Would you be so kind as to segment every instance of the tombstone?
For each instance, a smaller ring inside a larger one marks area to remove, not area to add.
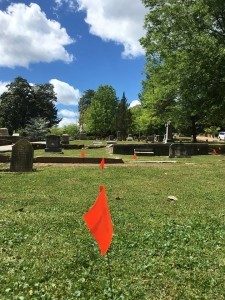
[[[62,134],[61,140],[61,144],[65,144],[68,145],[69,143],[69,138],[70,138],[68,134]]]
[[[173,158],[176,157],[178,158],[189,157],[191,156],[190,153],[189,149],[182,143],[174,143],[170,145],[169,150],[169,158]]]
[[[0,136],[9,136],[9,133],[7,128],[0,128]]]
[[[109,141],[113,141],[114,140],[114,136],[113,135],[109,135],[108,140]]]
[[[163,142],[164,138],[164,136],[162,135],[155,135],[155,142]]]
[[[133,137],[132,134],[128,134],[128,138],[127,136],[126,141],[133,141]]]
[[[149,143],[147,142],[154,143],[155,139],[155,135],[150,135],[146,137],[146,142]]]
[[[164,143],[174,142],[173,141],[173,139],[172,126],[170,121],[169,121],[165,124],[166,130],[166,135],[165,133]]]
[[[117,131],[117,139],[118,141],[122,141],[122,138],[121,131]]]
[[[62,152],[61,143],[61,141],[60,136],[54,135],[48,135],[46,138],[46,145],[45,152]]]
[[[12,146],[12,150],[10,166],[10,171],[13,172],[31,172],[33,169],[33,161],[34,151],[32,145],[25,139],[20,139],[16,144]]]

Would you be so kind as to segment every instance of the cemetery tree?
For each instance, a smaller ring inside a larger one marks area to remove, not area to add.
[[[105,137],[111,134],[115,134],[116,128],[116,115],[118,102],[117,100],[116,93],[112,86],[106,85],[102,85],[97,89],[90,105],[85,114],[85,123],[87,124],[87,128],[89,132],[96,135],[100,137]]]
[[[55,106],[55,102],[57,99],[54,92],[53,86],[50,84],[37,85],[31,86],[27,81],[27,80],[21,77],[17,77],[13,82],[7,85],[8,91],[4,92],[0,97],[0,112],[1,126],[7,127],[11,135],[15,131],[25,128],[31,119],[39,117],[46,119],[49,123],[49,126],[56,124],[60,121],[57,117],[57,110]]]
[[[90,106],[95,93],[95,91],[90,89],[89,89],[84,92],[84,93],[81,97],[78,104],[78,110],[80,115],[79,116],[79,124],[83,130],[84,122],[84,116],[87,109]]]
[[[38,117],[36,118],[31,119],[25,127],[25,128],[20,131],[21,135],[24,136],[28,136],[32,138],[34,140],[44,140],[46,136],[49,132],[49,123],[46,119]]]
[[[54,87],[53,85],[49,83],[44,83],[46,84],[38,84],[33,87],[35,96],[36,104],[36,117],[40,117],[46,119],[49,125],[48,126],[50,127],[59,123],[60,121],[57,116],[57,110],[55,104],[57,102],[57,98],[55,93],[54,91]]]
[[[118,103],[118,105],[116,117],[116,130],[121,132],[121,135],[124,140],[127,136],[130,128],[131,128],[131,124],[132,120],[131,117],[131,113],[128,107],[127,99],[126,98],[125,93],[123,93],[123,95],[121,99]]]
[[[225,125],[225,117],[223,112],[225,109],[225,63],[225,24],[223,16],[225,9],[225,2],[220,0],[185,1],[165,0],[161,1],[149,0],[143,0],[144,4],[149,10],[145,20],[145,25],[147,32],[141,42],[147,53],[146,79],[143,85],[142,98],[142,102],[156,116],[161,119],[162,124],[169,119],[173,122],[178,122],[177,126],[189,126],[192,130],[193,135],[196,136],[196,126],[201,123],[205,126],[214,125]]]

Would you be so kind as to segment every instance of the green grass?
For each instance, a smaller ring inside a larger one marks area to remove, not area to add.
[[[143,164],[131,161],[129,156],[124,158],[129,164],[122,166],[107,166],[103,175],[97,166],[45,167],[38,166],[36,172],[24,174],[17,174],[6,172],[0,172],[1,187],[0,200],[0,300],[55,299],[70,300],[74,299],[91,300],[110,299],[106,258],[99,255],[98,248],[85,227],[82,216],[92,204],[97,196],[99,184],[104,183],[107,187],[108,195],[115,232],[111,249],[109,253],[112,271],[114,299],[156,299],[225,299],[225,241],[225,205],[224,196],[225,160],[223,156],[198,156],[187,159],[177,159],[178,164]],[[178,200],[175,204],[166,200],[169,195],[177,196]],[[155,157],[148,157],[147,160],[159,160]]]

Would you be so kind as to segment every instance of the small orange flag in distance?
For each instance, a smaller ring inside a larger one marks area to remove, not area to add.
[[[81,158],[85,158],[86,157],[86,153],[85,150],[81,150],[80,155]]]
[[[107,252],[110,246],[112,240],[113,232],[113,226],[109,209],[108,205],[108,201],[106,192],[106,188],[104,186],[100,186],[100,190],[96,200],[94,204],[89,210],[88,212],[83,215],[83,218],[87,226],[91,233],[91,234],[96,241],[100,250],[101,255],[105,255]]]
[[[133,160],[137,160],[137,156],[135,152],[132,157]]]
[[[99,165],[99,167],[102,171],[105,167],[105,160],[103,157]]]

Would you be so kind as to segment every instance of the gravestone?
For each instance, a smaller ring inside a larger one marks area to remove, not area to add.
[[[13,172],[31,172],[33,169],[33,161],[34,151],[32,145],[25,139],[20,139],[16,144],[12,146],[12,152],[10,166],[10,171]]]
[[[45,152],[62,152],[61,143],[61,141],[60,136],[54,135],[48,135],[46,138],[46,145]]]
[[[122,138],[121,131],[117,131],[117,141],[122,141]]]
[[[146,142],[154,143],[155,139],[155,135],[150,135],[146,137]]]
[[[189,149],[182,143],[174,143],[170,145],[169,150],[169,158],[173,158],[175,157],[180,158],[185,157],[189,157],[191,156],[190,153]]]
[[[166,135],[165,133],[164,143],[174,142],[173,141],[173,139],[172,126],[170,121],[169,121],[165,124],[166,130]]]
[[[69,143],[69,138],[70,138],[68,134],[62,134],[61,140],[61,144],[65,144],[68,145]]]
[[[0,128],[0,136],[9,136],[9,133],[7,128]]]
[[[163,142],[164,136],[162,135],[155,135],[155,142]]]

